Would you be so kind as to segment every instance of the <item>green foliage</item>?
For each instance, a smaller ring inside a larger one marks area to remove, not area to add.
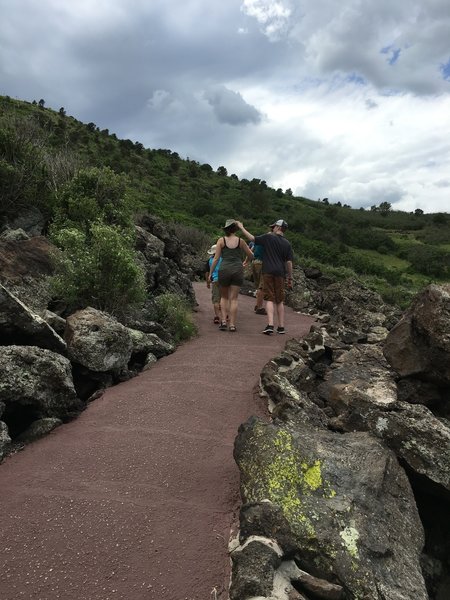
[[[182,223],[173,222],[170,225],[171,230],[177,239],[181,242],[189,246],[199,253],[204,253],[212,245],[210,236],[196,228],[182,224]]]
[[[134,250],[134,232],[132,222],[132,206],[127,197],[127,183],[126,178],[113,172],[109,167],[99,168],[95,167],[81,170],[64,186],[58,195],[54,220],[50,228],[50,237],[62,251],[56,261],[57,273],[53,284],[54,293],[72,308],[89,305],[113,314],[124,312],[130,307],[142,304],[146,295],[144,274],[138,263]]]
[[[92,238],[91,223],[103,224],[130,234],[133,214],[148,212],[186,229],[178,232],[182,240],[191,240],[201,252],[221,235],[221,228],[227,217],[242,219],[247,229],[256,234],[266,232],[268,224],[282,217],[289,223],[287,237],[294,247],[296,263],[300,265],[310,261],[322,265],[323,272],[350,272],[366,279],[379,288],[385,286],[383,293],[401,299],[402,289],[415,291],[429,281],[450,279],[447,254],[450,243],[450,218],[446,213],[428,214],[419,209],[411,213],[396,211],[382,198],[368,210],[354,210],[329,198],[317,201],[294,195],[291,189],[272,189],[261,179],[240,179],[221,165],[215,172],[210,165],[183,158],[169,149],[147,149],[138,141],[120,140],[106,129],[100,131],[94,123],[84,124],[66,114],[66,110],[52,111],[42,102],[27,103],[0,96],[0,219],[11,220],[27,207],[35,206],[44,212],[53,235],[65,229],[74,230],[84,234],[88,248]]]
[[[19,119],[14,116],[4,116],[0,124],[0,220],[15,216],[26,208],[35,207],[41,209],[44,214],[48,212],[47,207],[50,202],[50,190],[46,184],[47,180],[44,157],[44,149],[46,136],[32,119]]]
[[[74,228],[66,228],[54,233],[53,238],[61,250],[55,257],[57,275],[53,278],[53,293],[71,309],[89,306],[114,314],[125,312],[129,307],[142,305],[146,298],[145,277],[137,262],[133,247],[133,239],[122,230],[116,227],[97,222],[89,228],[89,234]]]
[[[412,270],[431,277],[440,278],[450,278],[450,253],[437,247],[421,244],[410,248],[408,255],[408,260],[410,261]]]
[[[191,309],[187,301],[183,298],[175,294],[169,293],[165,293],[155,298],[156,316],[156,320],[165,328],[169,331],[176,343],[189,339],[197,333],[197,329],[195,324],[192,319],[192,314]]]

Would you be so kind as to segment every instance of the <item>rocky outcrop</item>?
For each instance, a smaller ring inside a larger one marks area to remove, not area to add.
[[[375,318],[330,318],[316,324],[304,340],[289,340],[283,352],[266,364],[261,374],[261,392],[268,400],[272,424],[253,419],[241,427],[235,443],[235,456],[241,472],[241,489],[240,548],[247,547],[245,560],[233,550],[233,593],[236,598],[252,598],[240,583],[252,580],[242,565],[256,561],[271,574],[271,583],[253,587],[263,599],[326,598],[326,591],[309,591],[298,577],[297,569],[334,587],[331,593],[342,599],[408,600],[416,597],[440,600],[450,595],[450,435],[449,384],[447,380],[449,319],[447,286],[431,286],[418,296],[400,323],[408,322],[408,337],[399,336],[397,327],[375,313]],[[268,562],[268,550],[248,556],[253,545],[246,542],[256,538],[281,548]],[[366,298],[370,310],[377,308]],[[400,348],[406,345],[405,357]]]
[[[191,265],[192,250],[178,240],[168,225],[164,224],[159,218],[149,215],[144,215],[137,224],[137,243],[136,247],[140,255],[146,274],[148,288],[150,293],[155,292],[159,294],[167,292],[180,295],[188,299],[192,304],[196,303],[191,282],[194,278],[194,272]]]
[[[66,354],[66,345],[64,341],[47,322],[38,315],[34,313],[5,287],[0,284],[0,344],[5,346],[13,344],[18,345],[34,345],[54,351],[64,355]]]
[[[8,434],[12,439],[21,434],[35,421],[45,418],[55,418],[65,422],[74,416],[83,408],[83,404],[79,399],[75,391],[70,363],[68,359],[54,352],[33,346],[8,346],[3,348],[0,354],[0,402],[4,407],[1,418],[8,426]]]
[[[71,361],[84,366],[91,370],[100,372],[109,371],[116,371],[126,368],[131,357],[132,343],[130,332],[114,318],[103,312],[90,307],[72,314],[66,320],[65,340],[67,344],[69,357]]]
[[[30,213],[19,225],[24,229],[4,227],[0,236],[0,344],[2,348],[0,359],[0,460],[12,449],[44,435],[85,408],[87,403],[98,397],[105,388],[132,377],[175,349],[171,333],[156,320],[158,313],[154,299],[158,295],[170,292],[182,296],[193,303],[194,295],[190,277],[194,274],[190,265],[191,250],[176,239],[170,229],[158,219],[148,216],[137,226],[136,248],[139,259],[145,270],[149,297],[144,307],[120,315],[120,320],[96,309],[87,307],[70,314],[67,307],[51,301],[49,281],[53,271],[53,255],[58,251],[43,235],[39,215]]]
[[[410,376],[441,385],[450,386],[450,284],[441,286],[431,285],[416,297],[408,311],[387,336],[384,351],[386,358],[402,378]]]
[[[297,423],[295,430],[276,424],[268,424],[254,418],[241,427],[235,443],[235,457],[241,472],[241,490],[243,502],[253,507],[251,525],[246,524],[246,533],[268,536],[269,532],[261,530],[256,506],[269,502],[280,509],[270,532],[285,554],[295,551],[297,564],[303,570],[344,589],[348,597],[373,599],[392,598],[408,600],[413,597],[425,600],[427,596],[418,558],[423,545],[423,533],[410,485],[394,454],[368,434],[351,434],[344,436]],[[246,598],[240,593],[235,593],[235,598]],[[240,584],[233,580],[234,588]]]

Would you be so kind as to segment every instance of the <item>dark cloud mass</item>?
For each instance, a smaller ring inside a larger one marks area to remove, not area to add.
[[[347,0],[345,8],[331,0],[230,0],[221,3],[204,0],[109,0],[68,2],[64,0],[16,0],[0,3],[0,93],[28,101],[44,99],[47,106],[58,110],[62,105],[70,115],[150,147],[167,148],[215,167],[223,165],[240,177],[263,178],[273,187],[289,188],[302,195],[333,198],[356,206],[369,205],[381,196],[406,211],[421,205],[429,211],[448,210],[445,184],[450,155],[447,132],[450,127],[450,53],[448,43],[450,8],[449,0],[377,0]]]
[[[261,120],[261,115],[256,108],[246,103],[240,94],[223,86],[205,92],[204,96],[212,107],[219,123],[224,123],[235,126],[240,125],[244,125],[249,123],[258,124]]]

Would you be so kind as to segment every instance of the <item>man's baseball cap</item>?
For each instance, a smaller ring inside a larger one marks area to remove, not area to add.
[[[283,228],[287,230],[288,226],[287,222],[282,219],[280,219],[278,220],[269,226],[272,227],[278,226]]]

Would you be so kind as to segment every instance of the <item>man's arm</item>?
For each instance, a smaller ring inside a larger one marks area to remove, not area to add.
[[[286,260],[286,269],[287,273],[286,277],[287,283],[287,287],[292,290],[292,280],[293,266],[293,262],[292,260],[288,260],[287,262]]]
[[[255,236],[253,235],[245,229],[241,221],[236,221],[236,223],[239,228],[245,236],[246,237],[251,241],[253,241],[255,240]]]

